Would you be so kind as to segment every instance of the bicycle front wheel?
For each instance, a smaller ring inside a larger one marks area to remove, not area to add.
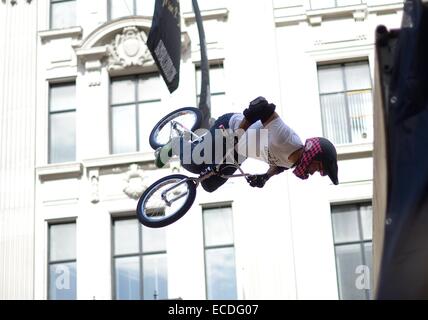
[[[165,177],[157,181],[147,188],[138,201],[136,213],[140,223],[148,227],[155,228],[163,227],[173,223],[179,219],[191,208],[196,196],[196,184],[185,175],[176,174]]]
[[[165,116],[155,125],[150,134],[149,138],[149,142],[152,148],[155,150],[158,148],[163,146],[169,142],[174,134],[173,129],[173,123],[178,123],[181,130],[194,131],[200,128],[201,123],[202,119],[202,114],[200,110],[196,108],[192,107],[185,107],[176,110],[170,113]]]

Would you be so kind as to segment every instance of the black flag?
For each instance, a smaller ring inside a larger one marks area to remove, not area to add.
[[[181,53],[181,30],[180,21],[181,23],[180,13],[179,0],[156,0],[155,8],[153,18],[152,25],[148,36],[147,45],[155,61],[171,94],[179,86],[179,76]]]

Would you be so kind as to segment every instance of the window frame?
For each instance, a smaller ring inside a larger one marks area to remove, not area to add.
[[[331,216],[332,234],[334,250],[335,265],[336,271],[336,278],[337,290],[340,300],[342,300],[340,286],[340,282],[339,271],[337,263],[337,255],[336,248],[345,246],[350,245],[359,245],[362,262],[363,266],[368,266],[366,259],[365,246],[367,244],[373,244],[373,233],[371,239],[364,239],[362,219],[361,216],[361,207],[368,206],[372,207],[373,210],[373,202],[370,198],[370,200],[364,200],[356,202],[346,203],[331,204]],[[347,206],[353,206],[357,211],[358,227],[358,231],[359,241],[348,241],[336,242],[334,236],[335,228],[334,230],[333,215],[338,213],[333,213],[333,208],[344,207]],[[365,300],[370,300],[370,295],[374,293],[374,289],[372,286],[369,290],[364,289]],[[372,282],[372,277],[370,277],[370,281]],[[373,218],[373,211],[372,210],[372,216]]]
[[[198,88],[200,89],[202,85],[202,80],[201,65],[196,63],[195,68],[195,81],[196,89],[195,87],[196,95],[196,105],[199,106],[200,100],[200,95],[201,91],[199,90],[198,92]],[[223,74],[225,72],[224,63],[223,59],[219,61],[215,60],[213,60],[208,62],[210,74],[212,69],[222,69]],[[223,91],[211,91],[212,89],[212,80],[211,75],[210,78],[210,97],[220,96],[227,97],[226,86],[224,85]],[[201,73],[200,79],[201,81],[199,84],[198,77],[198,73]],[[213,106],[211,104],[211,108],[210,112],[212,115],[212,108]]]
[[[118,300],[116,281],[117,272],[116,271],[115,262],[117,258],[127,258],[138,257],[139,263],[139,275],[140,279],[139,288],[139,300],[146,300],[144,296],[144,271],[143,258],[146,256],[161,255],[165,255],[167,258],[168,250],[166,246],[164,250],[151,251],[147,253],[143,252],[143,229],[142,225],[138,222],[137,218],[132,216],[122,216],[118,217],[112,217],[111,230],[111,259],[112,281],[112,300]],[[128,220],[137,220],[138,230],[138,253],[115,254],[116,249],[115,246],[116,233],[115,232],[115,223],[118,221],[125,221]],[[169,294],[167,291],[167,295]]]
[[[59,3],[71,2],[75,2],[77,5],[77,0],[50,0],[49,5],[49,29],[52,30],[53,28],[53,23],[52,25],[53,17],[53,11],[52,9],[54,4]],[[55,28],[55,30],[58,29],[63,29],[75,27],[77,26],[77,12],[75,12],[76,21],[76,25],[69,26],[65,27]]]
[[[53,300],[50,295],[50,287],[52,279],[51,280],[50,273],[50,269],[51,265],[54,265],[70,263],[76,263],[76,296],[74,300],[77,300],[77,253],[76,251],[75,258],[73,259],[67,259],[63,260],[51,261],[51,247],[50,249],[51,242],[51,238],[50,231],[52,226],[71,224],[75,225],[76,235],[76,242],[77,240],[77,220],[65,220],[67,221],[48,222],[47,243],[47,296],[47,300]],[[76,250],[77,251],[77,247]]]
[[[362,57],[348,60],[336,61],[326,61],[318,62],[316,66],[317,68],[317,74],[318,96],[320,109],[322,130],[322,131],[325,136],[326,128],[326,122],[324,108],[322,102],[322,97],[332,95],[343,94],[345,103],[344,106],[345,107],[347,136],[349,142],[339,143],[335,144],[342,145],[350,145],[362,143],[366,142],[358,142],[353,141],[352,136],[352,129],[349,103],[347,98],[347,94],[355,92],[368,92],[373,93],[373,79],[372,75],[370,71],[370,61],[368,56]],[[370,88],[366,88],[352,89],[348,90],[346,80],[345,67],[348,65],[357,64],[360,63],[366,63],[369,71],[368,75],[370,78]],[[321,84],[319,80],[319,71],[322,69],[335,67],[335,66],[339,68],[342,75],[343,89],[342,91],[337,91],[325,93],[321,93]],[[373,143],[373,140],[367,142],[365,143]],[[372,101],[372,109],[373,107],[373,99]],[[372,111],[372,118],[374,115]]]
[[[233,218],[233,208],[231,204],[221,204],[215,205],[211,204],[208,206],[202,206],[202,231],[203,241],[204,263],[205,290],[205,296],[207,300],[209,294],[208,285],[208,275],[207,258],[206,254],[208,250],[214,249],[218,249],[233,248],[234,252],[234,267],[235,277],[236,299],[239,299],[238,292],[238,281],[237,277],[238,277],[236,265],[237,265],[236,260],[236,253],[235,238]],[[232,224],[232,237],[233,241],[231,244],[211,245],[206,245],[205,219],[205,212],[210,210],[221,209],[225,208],[230,209],[231,220]]]
[[[71,81],[63,82],[53,82],[49,83],[48,88],[48,150],[47,159],[48,164],[57,164],[76,161],[77,139],[77,122],[76,124],[77,118],[77,92],[75,91],[75,101],[76,105],[72,108],[68,108],[63,110],[51,111],[52,103],[52,88],[58,87],[73,86],[76,91],[77,88],[75,79]],[[68,114],[70,113],[74,113],[75,117],[74,125],[75,137],[74,156],[72,160],[63,161],[55,162],[52,161],[51,153],[52,143],[51,139],[52,133],[52,123],[51,116],[57,114]]]
[[[112,15],[112,1],[116,1],[114,0],[108,0],[107,3],[108,8],[107,13],[108,21],[112,21],[113,20]],[[132,0],[133,5],[132,12],[133,13],[128,16],[135,16],[137,13],[137,1],[139,0]],[[119,18],[113,18],[115,19],[119,19],[123,17],[117,17]],[[130,9],[129,7],[128,9]]]
[[[135,144],[136,150],[128,152],[133,153],[142,152],[141,146],[140,135],[139,115],[140,115],[139,109],[139,105],[147,103],[162,102],[162,94],[161,92],[158,99],[139,100],[138,93],[138,81],[144,77],[157,76],[160,82],[160,76],[159,72],[148,72],[146,73],[141,73],[132,75],[128,75],[115,77],[110,77],[109,84],[109,155],[119,154],[123,154],[123,152],[114,152],[113,137],[114,139],[113,128],[113,108],[117,108],[129,106],[134,106],[135,114],[135,132],[136,136]],[[116,81],[120,81],[122,80],[132,80],[134,87],[134,100],[131,102],[120,103],[112,104],[112,96],[113,92],[112,87],[112,83]]]

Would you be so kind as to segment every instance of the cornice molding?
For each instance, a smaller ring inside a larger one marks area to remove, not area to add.
[[[305,22],[313,26],[318,26],[322,24],[322,21],[326,20],[337,19],[345,17],[354,18],[355,21],[362,21],[366,20],[369,14],[383,14],[400,12],[403,8],[403,3],[397,2],[396,3],[384,4],[380,5],[362,4],[347,6],[312,10],[310,9],[305,9],[304,5],[289,7],[278,7],[274,9],[275,15],[275,25],[279,27],[291,25],[296,25],[300,23]]]
[[[219,9],[209,10],[205,10],[201,11],[201,14],[202,20],[211,20],[215,19],[221,21],[226,21],[228,17],[229,12],[227,8],[221,8]],[[182,16],[186,25],[190,24],[195,22],[196,20],[194,12],[186,12],[182,14]]]
[[[41,38],[42,42],[46,42],[55,39],[65,38],[80,39],[82,36],[83,31],[81,27],[70,27],[72,28],[57,29],[47,30],[38,32],[40,38]]]

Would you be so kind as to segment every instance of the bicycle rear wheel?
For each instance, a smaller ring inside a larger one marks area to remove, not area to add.
[[[167,176],[157,181],[147,188],[138,201],[136,213],[140,223],[148,227],[155,228],[163,227],[173,223],[182,217],[191,207],[196,197],[196,184],[185,175],[176,174]]]
[[[172,123],[175,122],[180,124],[180,128],[184,129],[188,131],[194,131],[200,128],[201,123],[202,119],[202,114],[200,110],[196,108],[192,107],[185,107],[176,110],[170,113],[165,116],[155,125],[150,134],[149,138],[149,142],[152,148],[155,150],[163,146],[168,143],[171,139],[174,133],[173,132]]]

